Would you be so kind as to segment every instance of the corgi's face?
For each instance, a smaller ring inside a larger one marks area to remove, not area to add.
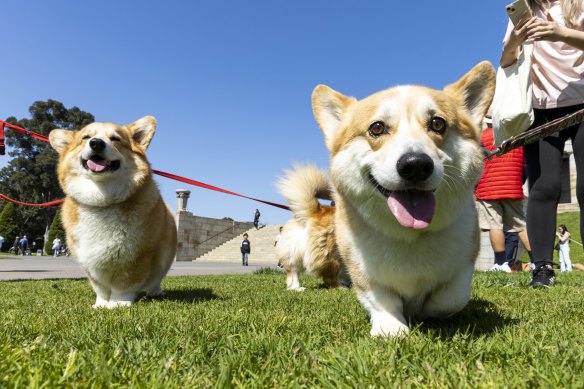
[[[479,140],[480,124],[490,105],[494,91],[495,73],[491,65],[485,62],[478,65],[460,80],[441,91],[415,86],[401,86],[382,91],[359,101],[341,94],[325,86],[318,86],[313,93],[313,109],[316,119],[324,134],[327,147],[331,153],[331,177],[341,200],[345,201],[362,215],[365,220],[393,234],[416,230],[432,230],[442,228],[456,216],[462,201],[468,201],[482,170],[482,157]]]
[[[48,135],[52,147],[60,153],[58,169],[58,175],[61,186],[66,194],[83,204],[95,206],[105,206],[123,201],[133,194],[150,174],[150,169],[145,152],[155,132],[156,122],[154,118],[149,115],[129,125],[122,126],[111,123],[101,123],[97,122],[90,124],[79,131],[54,130]]]

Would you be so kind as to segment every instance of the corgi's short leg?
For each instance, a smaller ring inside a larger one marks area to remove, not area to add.
[[[165,291],[161,288],[160,284],[157,285],[148,289],[147,292],[146,291],[148,297],[162,297],[166,295]]]
[[[289,271],[287,274],[287,278],[286,282],[288,291],[289,290],[300,291],[304,291],[305,289],[306,288],[300,286],[299,277],[298,278],[298,273],[294,271]]]
[[[369,313],[372,326],[370,334],[373,336],[403,336],[409,334],[409,328],[403,313],[403,303],[400,297],[391,291],[387,289],[379,287],[373,287],[368,291],[357,291],[357,297],[365,308]]]
[[[127,291],[123,292],[112,292],[109,301],[107,308],[125,307],[131,305],[135,302],[138,297],[138,293],[135,291]]]
[[[96,295],[96,300],[92,307],[93,308],[107,308],[109,300],[111,294],[111,290],[100,284],[95,278],[90,275],[88,275],[89,280],[92,287]]]
[[[93,303],[92,308],[96,309],[97,308],[107,308],[109,303],[109,301],[104,299],[98,295],[96,295],[96,300],[94,304]]]
[[[420,314],[420,318],[428,317],[435,318],[446,318],[462,310],[468,303],[470,299],[472,278],[474,270],[474,265],[469,265],[459,273],[448,283],[437,289],[431,294],[430,294],[423,307]]]

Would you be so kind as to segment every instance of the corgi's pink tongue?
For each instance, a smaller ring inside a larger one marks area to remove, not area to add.
[[[107,165],[107,161],[105,160],[98,160],[96,161],[90,160],[87,161],[87,166],[91,171],[96,172],[100,172],[106,169]]]
[[[429,191],[394,191],[389,196],[387,202],[389,209],[401,225],[408,228],[421,229],[428,227],[432,219],[435,208],[435,199],[433,193]]]

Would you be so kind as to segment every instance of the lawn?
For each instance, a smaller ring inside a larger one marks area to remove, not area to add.
[[[167,298],[155,300],[144,299],[128,309],[91,310],[94,297],[87,280],[59,280],[0,282],[0,387],[182,387],[312,387],[335,388],[376,387],[584,387],[584,272],[560,273],[554,287],[547,290],[528,289],[529,273],[477,273],[474,280],[472,301],[463,311],[449,320],[412,323],[414,329],[409,337],[398,339],[371,339],[365,314],[351,289],[326,290],[313,276],[303,276],[302,281],[308,289],[303,293],[285,291],[284,274],[274,271],[265,271],[250,275],[167,277],[163,285],[168,292]]]

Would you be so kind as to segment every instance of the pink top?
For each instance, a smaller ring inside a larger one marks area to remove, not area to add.
[[[533,107],[542,109],[571,106],[584,103],[584,52],[562,42],[536,41],[534,45],[532,64],[533,96]],[[563,18],[559,1],[553,1],[551,6],[546,12],[561,26],[566,26]],[[546,13],[538,9],[534,14],[539,18],[546,20]],[[509,21],[504,41],[508,38],[514,26]],[[580,17],[580,30],[583,30],[584,11]]]

